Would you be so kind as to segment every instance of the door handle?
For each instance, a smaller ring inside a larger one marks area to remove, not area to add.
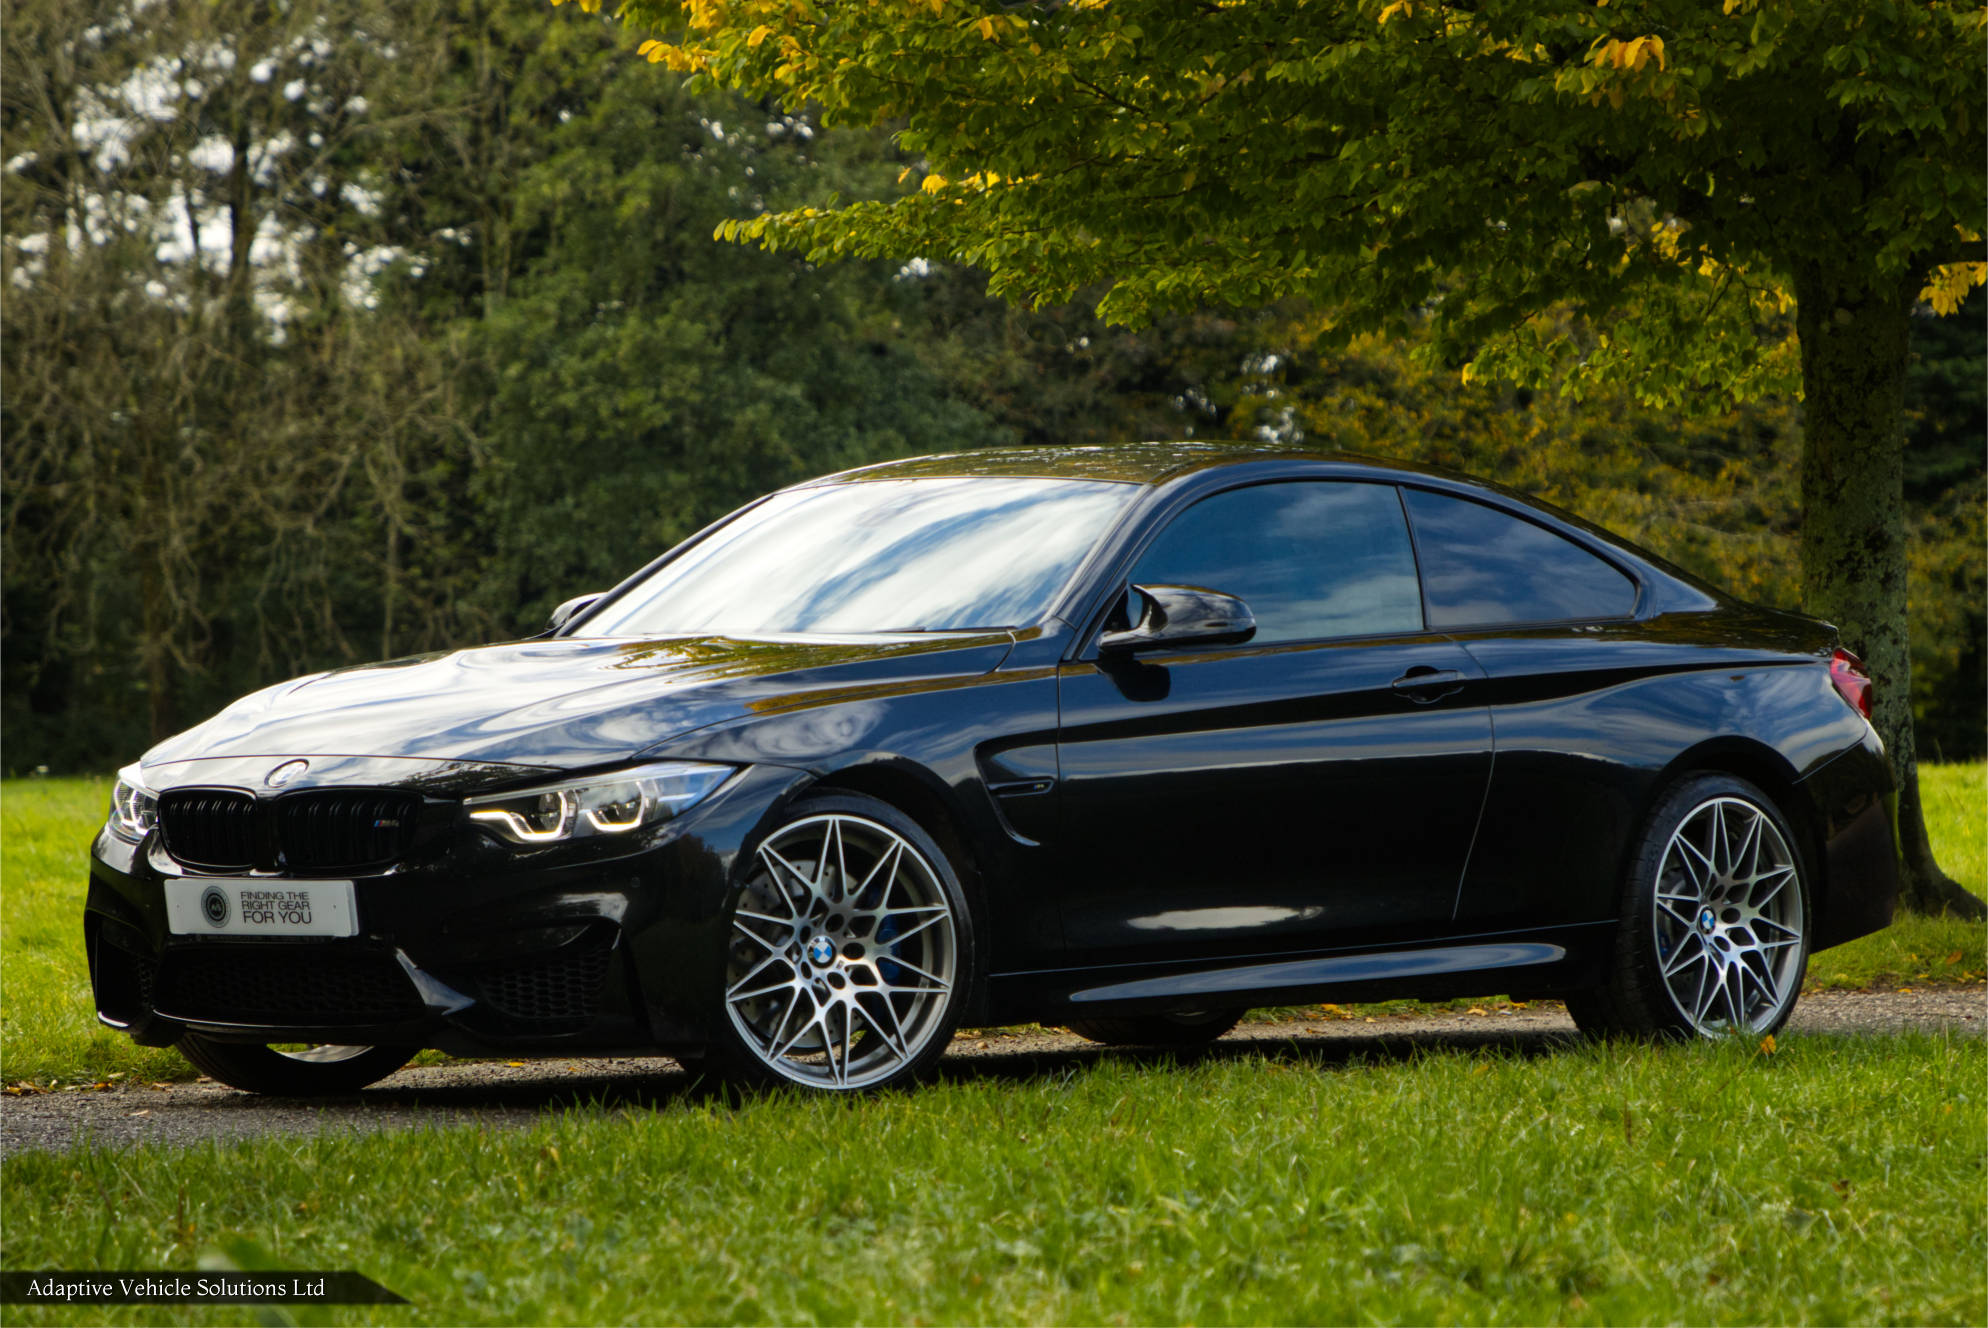
[[[1415,666],[1391,683],[1391,688],[1419,704],[1428,704],[1459,689],[1464,681],[1464,673],[1455,669],[1437,669],[1427,666]]]

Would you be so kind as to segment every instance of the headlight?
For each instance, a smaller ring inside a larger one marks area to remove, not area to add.
[[[157,796],[142,784],[138,766],[134,764],[120,771],[114,786],[107,827],[120,837],[132,842],[138,842],[157,825]]]
[[[703,800],[734,774],[737,767],[696,762],[670,761],[550,784],[511,793],[473,797],[464,801],[471,820],[514,844],[536,845],[596,836],[621,835],[665,821]]]

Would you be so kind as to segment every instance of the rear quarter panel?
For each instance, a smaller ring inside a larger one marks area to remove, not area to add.
[[[1868,725],[1833,691],[1824,659],[1795,643],[1741,644],[1736,626],[1718,615],[1678,615],[1689,620],[1563,627],[1461,640],[1486,671],[1485,695],[1494,723],[1495,767],[1476,842],[1459,891],[1455,926],[1467,933],[1605,920],[1615,917],[1620,877],[1656,797],[1684,770],[1723,769],[1754,780],[1779,802],[1816,857],[1828,836],[1829,816],[1803,781],[1874,740]],[[1870,783],[1867,766],[1855,782]]]

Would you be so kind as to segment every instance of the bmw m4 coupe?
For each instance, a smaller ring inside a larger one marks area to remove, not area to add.
[[[1459,476],[1379,461],[1217,444],[985,451],[887,463],[777,491],[722,519],[605,592],[568,601],[538,638],[323,672],[255,692],[124,769],[94,851],[84,928],[99,1019],[240,1088],[283,1095],[354,1091],[425,1048],[465,1055],[669,1054],[735,1083],[856,1091],[911,1079],[932,1065],[959,1025],[1041,1020],[1107,1043],[1192,1044],[1220,1036],[1251,1005],[1505,992],[1563,999],[1582,1028],[1604,1035],[1758,1037],[1787,1020],[1811,953],[1886,925],[1896,897],[1891,775],[1868,717],[1872,684],[1827,624],[1746,604],[1571,516]]]

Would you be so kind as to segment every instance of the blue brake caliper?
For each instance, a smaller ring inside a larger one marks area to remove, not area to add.
[[[878,974],[887,986],[897,986],[904,971],[886,956],[897,953],[891,943],[901,930],[900,919],[894,915],[884,919],[877,929],[874,939],[878,949],[883,952],[877,960]]]

